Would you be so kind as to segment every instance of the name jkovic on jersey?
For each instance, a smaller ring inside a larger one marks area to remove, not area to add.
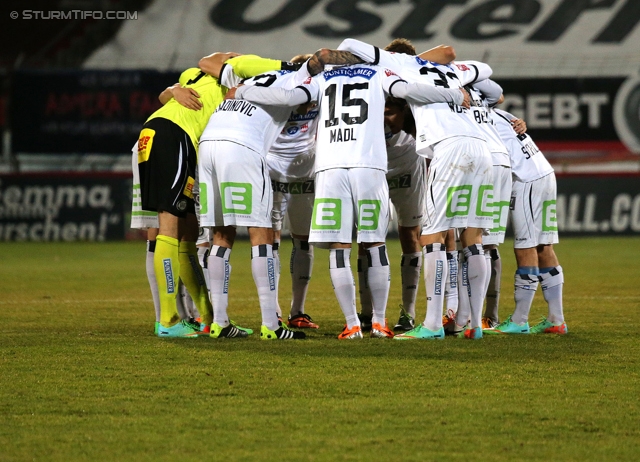
[[[224,111],[230,111],[239,112],[244,114],[250,117],[253,115],[253,111],[257,108],[252,104],[243,100],[227,100],[220,104],[220,105],[215,112]]]

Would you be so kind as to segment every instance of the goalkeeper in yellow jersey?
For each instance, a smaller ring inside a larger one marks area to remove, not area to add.
[[[212,308],[208,298],[204,278],[198,260],[196,245],[198,230],[193,191],[197,161],[197,151],[198,141],[212,113],[222,101],[227,89],[225,82],[232,81],[233,73],[242,78],[248,78],[270,70],[291,69],[294,65],[276,60],[266,59],[253,55],[238,55],[234,53],[215,53],[201,59],[198,68],[190,68],[182,73],[178,83],[166,89],[159,95],[163,106],[150,116],[145,123],[139,137],[137,150],[142,210],[157,212],[159,225],[153,261],[160,303],[160,323],[157,330],[158,337],[195,337],[201,333],[198,325],[180,319],[176,306],[176,298],[178,294],[178,278],[183,282],[196,304],[204,325],[209,326],[212,321]]]

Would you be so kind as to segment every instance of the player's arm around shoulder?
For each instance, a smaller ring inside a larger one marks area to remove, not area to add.
[[[456,61],[452,63],[455,66],[457,73],[462,85],[466,85],[485,80],[490,78],[493,72],[492,68],[487,64],[482,62],[471,60],[467,60],[463,61]]]
[[[331,65],[342,66],[363,63],[367,61],[349,51],[335,50],[323,48],[315,52],[306,64],[306,70],[311,77],[317,75],[323,71],[325,65]]]
[[[200,96],[197,91],[191,88],[186,88],[181,86],[179,82],[167,88],[159,95],[159,99],[162,105],[167,104],[171,99],[175,99],[178,103],[187,108],[193,110],[199,110],[202,108],[202,104],[198,99]]]
[[[423,52],[418,55],[423,60],[445,65],[450,63],[456,59],[456,54],[455,50],[452,46],[444,45],[440,45],[431,49],[430,49]]]
[[[180,83],[177,83],[173,85],[168,87],[160,93],[159,97],[158,97],[161,104],[164,105],[170,101],[173,97],[173,91],[176,87],[180,87]]]
[[[309,78],[310,81],[291,89],[280,86],[273,87],[265,85],[256,86],[248,85],[232,88],[225,94],[225,99],[242,99],[253,103],[276,106],[297,106],[303,104],[307,104],[313,101],[317,101],[317,95],[318,91],[316,82]]]
[[[518,135],[522,135],[526,133],[527,129],[526,122],[522,119],[516,118],[512,120],[511,119],[511,124],[514,130]]]
[[[409,83],[394,74],[391,74],[397,78],[388,85],[389,79],[388,77],[383,84],[387,93],[391,96],[420,104],[447,103],[452,103],[466,108],[470,108],[470,98],[468,93],[462,88],[442,88],[422,83]],[[391,72],[385,69],[386,74]]]
[[[228,60],[223,64],[230,66],[235,74],[243,79],[253,77],[268,72],[282,70],[282,69],[291,70],[291,64],[275,59],[265,58],[255,55],[241,55]]]
[[[527,128],[526,123],[523,119],[520,119],[508,112],[494,107],[494,111],[503,118],[507,120],[511,125],[516,134],[521,135],[527,132]],[[504,98],[503,98],[497,102],[500,103],[504,101]]]
[[[228,88],[236,86],[241,82],[246,79],[267,73],[280,70],[293,70],[298,69],[299,65],[268,58],[263,58],[256,55],[236,55],[222,62],[223,57],[219,56],[208,60],[209,56],[200,61],[202,71],[208,72],[218,72],[213,77],[217,77],[221,85]]]
[[[199,60],[198,67],[204,72],[216,78],[220,79],[221,72],[224,66],[225,62],[232,58],[239,56],[239,53],[230,52],[224,53],[220,52],[216,52],[212,54],[204,57]]]
[[[351,52],[366,63],[377,65],[398,72],[402,70],[403,66],[416,59],[412,56],[401,53],[393,53],[358,40],[349,38],[344,40],[339,46],[338,50]]]
[[[480,92],[483,96],[489,106],[493,106],[497,104],[504,100],[503,91],[502,87],[494,81],[490,79],[485,79],[474,84],[474,88]]]

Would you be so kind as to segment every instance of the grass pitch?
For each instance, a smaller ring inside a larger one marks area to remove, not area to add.
[[[2,243],[0,262],[2,325],[0,332],[0,460],[412,460],[636,460],[640,449],[640,365],[639,310],[640,238],[594,239],[566,239],[556,249],[565,272],[564,301],[569,336],[550,335],[489,337],[477,342],[458,340],[401,342],[385,340],[337,341],[343,322],[328,276],[328,253],[318,249],[306,310],[322,326],[304,341],[262,342],[255,335],[247,339],[162,340],[153,336],[153,310],[145,275],[143,243],[66,244]],[[240,325],[259,329],[260,319],[257,297],[250,271],[248,242],[238,242],[232,256],[233,273],[230,288],[230,314]],[[502,246],[503,266],[501,318],[512,312],[514,258],[509,242]],[[395,322],[400,298],[398,241],[389,242],[393,279],[388,311],[389,323]],[[290,281],[287,269],[290,244],[284,241],[282,255],[281,305],[289,306]],[[539,291],[529,321],[547,313]],[[424,287],[419,292],[418,321],[424,318]]]

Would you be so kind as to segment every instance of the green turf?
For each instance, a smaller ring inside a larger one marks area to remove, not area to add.
[[[255,335],[248,339],[159,339],[153,336],[153,311],[144,268],[144,243],[89,244],[1,244],[0,249],[1,326],[0,331],[0,460],[451,460],[636,460],[640,447],[639,374],[640,238],[612,239],[564,239],[556,249],[566,276],[564,306],[570,334],[487,338],[477,342],[453,339],[435,342],[401,342],[385,340],[337,341],[343,322],[328,276],[328,252],[318,250],[306,309],[322,327],[303,342],[261,342]],[[242,325],[258,329],[260,321],[257,297],[250,272],[248,244],[239,241],[232,257],[231,316]],[[509,243],[503,246],[502,318],[511,312],[514,263]],[[389,254],[393,267],[388,317],[395,323],[400,296],[399,243],[391,241]],[[534,303],[531,321],[547,312],[540,293]],[[289,294],[288,259],[284,257],[281,294]],[[418,320],[424,317],[424,288],[420,288]],[[284,242],[282,254],[288,256],[291,244]]]

